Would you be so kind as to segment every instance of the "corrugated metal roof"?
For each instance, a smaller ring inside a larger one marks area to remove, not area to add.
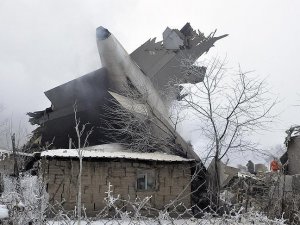
[[[123,149],[121,145],[117,144],[106,144],[104,145],[100,145],[86,148],[82,150],[83,157],[88,158],[117,158],[128,159],[143,160],[156,161],[160,161],[177,162],[175,161],[185,162],[196,161],[193,159],[187,159],[179,156],[167,154],[159,152],[149,153],[133,152]],[[52,157],[73,158],[78,158],[78,149],[56,149],[54,150],[49,150],[41,152],[41,157]]]

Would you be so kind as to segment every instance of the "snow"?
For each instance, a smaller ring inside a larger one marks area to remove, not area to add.
[[[164,219],[157,220],[153,220],[149,219],[145,220],[122,220],[114,219],[112,220],[106,219],[89,222],[81,221],[81,225],[121,225],[119,224],[126,225],[138,224],[141,225],[171,225],[169,224],[176,225],[229,225],[227,224],[234,225],[264,225],[268,224],[279,225],[284,225],[285,223],[281,221],[264,221],[264,219],[260,220],[261,218],[250,219],[248,220],[238,219],[236,218],[232,220],[228,219],[229,220],[225,221],[219,218],[201,219],[191,218],[193,219],[185,219],[163,220]],[[47,224],[50,225],[66,225],[77,224],[76,221],[48,221]]]
[[[90,158],[113,158],[134,159],[139,160],[162,161],[188,161],[194,161],[194,159],[188,159],[178,156],[159,152],[149,153],[133,152],[126,150],[119,144],[105,144],[103,145],[94,146],[82,149],[83,157]],[[41,154],[42,157],[55,157],[78,158],[78,149],[57,149],[44,151]]]
[[[9,220],[13,220],[14,224],[27,225],[31,221],[40,220],[41,218],[45,218],[45,211],[48,205],[48,200],[49,196],[46,192],[46,186],[42,183],[43,179],[36,176],[32,176],[29,174],[23,174],[25,175],[20,177],[21,187],[22,194],[18,194],[16,190],[17,184],[16,186],[17,181],[15,177],[9,176],[10,175],[3,176],[3,192],[0,200],[2,203],[7,205],[10,211],[10,216]]]
[[[7,205],[0,205],[0,219],[4,219],[9,217],[8,210],[6,206]]]
[[[0,157],[4,157],[5,159],[5,156],[9,156],[8,157],[13,154],[13,151],[9,150],[0,149]],[[33,154],[26,153],[22,152],[15,152],[19,155],[24,156],[33,156]]]
[[[251,178],[255,180],[262,180],[260,178],[255,175],[248,172],[238,172],[238,177],[245,178]]]

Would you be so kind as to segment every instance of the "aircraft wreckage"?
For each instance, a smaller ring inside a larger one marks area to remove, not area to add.
[[[35,143],[44,146],[51,142],[53,148],[68,148],[70,138],[76,140],[74,112],[74,104],[76,101],[77,109],[77,115],[82,124],[87,123],[95,128],[89,138],[89,145],[97,145],[111,142],[110,138],[106,138],[104,126],[99,117],[106,113],[105,106],[110,104],[111,99],[115,99],[122,106],[126,107],[126,102],[122,101],[127,98],[121,95],[127,87],[134,89],[146,99],[148,104],[151,108],[147,113],[154,113],[159,120],[168,126],[168,132],[173,132],[176,137],[177,144],[181,146],[182,155],[199,160],[198,156],[193,151],[191,146],[185,142],[175,130],[169,118],[169,109],[168,109],[170,98],[165,98],[165,89],[170,92],[174,100],[181,100],[179,83],[194,83],[202,82],[206,71],[206,67],[196,67],[199,71],[198,75],[190,74],[183,74],[180,67],[180,62],[187,57],[194,63],[200,56],[208,51],[214,44],[218,40],[228,35],[215,37],[215,32],[206,37],[203,33],[195,31],[188,22],[181,30],[167,28],[163,33],[163,41],[156,42],[155,38],[147,41],[133,52],[129,55],[111,32],[103,27],[96,28],[96,37],[98,49],[101,61],[103,67],[90,73],[49,90],[44,93],[51,102],[51,107],[41,111],[33,112],[27,114],[31,117],[29,120],[32,125],[38,125],[37,129],[33,131],[33,137],[30,143]]]

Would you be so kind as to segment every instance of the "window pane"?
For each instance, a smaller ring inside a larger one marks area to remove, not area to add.
[[[137,174],[137,190],[154,190],[156,185],[154,184],[156,183],[155,178],[155,171],[153,170],[139,170]]]
[[[137,183],[137,189],[140,190],[145,190],[146,188],[146,175],[144,174],[138,174]]]
[[[147,176],[148,174],[147,181],[147,190],[151,190],[155,189],[155,181],[154,177],[152,173],[148,173]]]

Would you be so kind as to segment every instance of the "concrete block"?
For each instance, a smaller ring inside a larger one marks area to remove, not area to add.
[[[68,200],[69,198],[69,202],[76,202],[77,200],[77,191],[70,191],[69,193]]]
[[[180,178],[184,177],[184,174],[183,169],[178,168],[174,168],[174,169],[171,174],[172,178]]]
[[[76,202],[65,202],[63,205],[64,209],[68,211],[74,210],[75,208],[76,206],[77,208]]]
[[[171,190],[170,191],[171,195],[177,195],[183,192],[185,190],[181,187],[183,186],[171,186]]]
[[[163,208],[165,205],[165,199],[164,195],[158,194],[156,194],[155,197],[155,202],[154,206],[159,209]]]
[[[104,200],[107,196],[108,195],[106,195],[103,193],[104,194],[97,192],[98,193],[94,192],[92,194],[92,201],[95,202],[100,202],[98,201],[103,202]]]
[[[108,190],[108,186],[104,184],[103,185],[99,185],[99,193],[106,195],[105,192],[109,191]]]
[[[93,202],[93,197],[92,193],[88,192],[90,193],[83,193],[82,196],[82,202],[85,203],[89,203],[89,204]]]
[[[82,203],[83,207],[86,212],[87,216],[91,216],[91,214],[94,210],[94,203],[83,203],[83,205]]]
[[[287,175],[284,176],[284,175],[280,177],[280,187],[282,190],[283,188],[285,192],[292,192],[293,190],[293,176]],[[300,189],[300,186],[299,187]]]
[[[131,198],[135,199],[136,197],[136,191],[135,186],[128,186],[128,194],[130,197]]]
[[[139,168],[140,167],[140,163],[134,162],[133,164],[132,162],[132,166],[135,168]]]
[[[56,184],[60,184],[64,182],[65,176],[62,174],[55,174],[54,183]]]
[[[113,193],[117,195],[120,195],[124,197],[124,196],[127,197],[128,193],[128,188],[126,187],[116,187],[115,189],[114,187],[114,192]]]
[[[300,193],[300,174],[296,174],[298,175],[293,175],[292,178],[292,188],[294,192],[299,193]]]
[[[149,192],[151,191],[147,192],[149,191],[145,192],[137,192],[137,194],[136,194],[138,198],[143,199],[147,198],[145,197],[150,197],[155,195],[155,193],[153,192]]]
[[[111,171],[111,176],[114,177],[120,177],[124,178],[126,176],[125,169],[126,168],[116,168]]]
[[[86,185],[90,185],[92,181],[91,180],[91,176],[87,175],[81,177],[82,184]]]
[[[99,211],[103,209],[105,207],[105,203],[102,201],[95,201],[94,204],[94,209],[95,211]]]
[[[159,193],[163,195],[170,195],[171,193],[171,186],[167,186],[163,187],[159,189]]]
[[[108,183],[109,181],[111,185],[116,186],[121,186],[121,178],[119,177],[108,177],[107,180]]]
[[[49,182],[48,186],[48,190],[46,191],[50,194],[55,193],[62,193],[63,191],[63,185],[54,184],[50,184]]]

